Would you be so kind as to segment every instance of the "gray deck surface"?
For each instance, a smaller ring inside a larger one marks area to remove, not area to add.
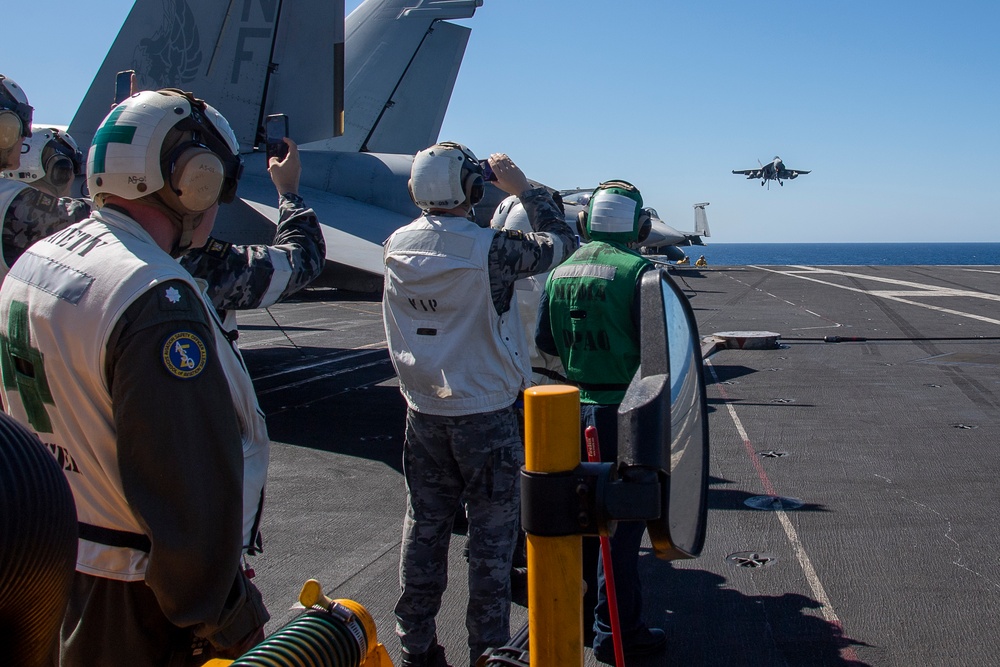
[[[671,644],[664,655],[628,665],[878,665],[1000,665],[1000,489],[1000,267],[855,266],[843,267],[713,267],[672,271],[695,310],[701,336],[730,331],[774,331],[782,336],[779,350],[716,350],[706,361],[711,449],[708,538],[700,559],[667,563],[645,551],[640,557],[647,621],[665,628]],[[355,599],[369,609],[394,662],[400,653],[391,610],[398,594],[397,566],[405,493],[400,467],[404,408],[386,352],[378,299],[318,288],[306,290],[299,300],[240,315],[241,344],[267,417],[273,445],[264,525],[265,552],[252,563],[272,616],[269,632],[295,617],[297,593],[304,579],[319,578],[330,597]],[[453,665],[466,664],[464,535],[453,536],[449,588],[438,620],[439,636]],[[743,501],[764,494],[800,499],[802,507],[780,511],[752,509]],[[868,342],[824,343],[823,336],[868,337]],[[512,628],[525,623],[525,609],[514,606]],[[584,664],[597,664],[587,650]]]

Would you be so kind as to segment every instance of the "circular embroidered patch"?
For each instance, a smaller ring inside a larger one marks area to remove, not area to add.
[[[207,362],[207,352],[203,341],[194,333],[181,331],[174,334],[167,339],[162,350],[162,360],[168,372],[177,377],[183,379],[194,378],[202,372]]]

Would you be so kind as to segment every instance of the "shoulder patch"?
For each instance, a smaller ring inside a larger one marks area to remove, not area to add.
[[[204,247],[204,254],[217,259],[222,259],[227,256],[232,245],[231,243],[223,241],[210,237]]]
[[[190,379],[198,376],[205,368],[207,361],[207,349],[201,338],[192,332],[180,331],[168,337],[165,342],[162,349],[162,360],[168,372],[181,379]]]

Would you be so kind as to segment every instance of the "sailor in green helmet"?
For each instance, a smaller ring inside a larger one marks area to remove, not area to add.
[[[639,314],[639,289],[642,274],[654,266],[634,249],[649,232],[650,222],[637,187],[625,181],[603,182],[593,194],[579,226],[590,239],[549,275],[541,302],[536,342],[539,350],[560,356],[569,381],[580,388],[582,429],[591,424],[598,428],[602,461],[617,461],[617,409],[640,363]],[[645,655],[661,651],[667,642],[663,630],[647,627],[641,618],[642,602],[638,572],[638,553],[645,527],[642,522],[620,522],[610,542],[625,656]],[[584,577],[589,587],[584,599],[584,626],[587,637],[593,620],[593,648],[598,661],[614,663],[614,657],[607,597],[597,538],[584,538]]]

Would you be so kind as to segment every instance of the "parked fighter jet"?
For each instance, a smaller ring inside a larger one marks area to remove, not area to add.
[[[420,213],[407,194],[413,153],[437,141],[471,29],[445,21],[472,17],[484,0],[366,0],[344,20],[344,0],[300,0],[293,2],[251,0],[235,5],[228,0],[137,0],[68,129],[85,151],[113,100],[116,72],[135,69],[138,89],[181,88],[209,101],[230,121],[244,152],[245,169],[236,202],[221,208],[215,232],[221,239],[243,243],[269,242],[273,236],[277,202],[266,168],[261,127],[265,115],[284,112],[289,118],[289,136],[299,144],[303,167],[300,193],[319,216],[327,243],[327,282],[350,289],[371,290],[380,286],[383,269],[381,241]],[[506,196],[490,186],[493,204]],[[486,215],[489,201],[480,205]]]
[[[694,204],[695,214],[695,231],[689,232],[679,231],[662,220],[655,209],[647,208],[646,211],[650,214],[652,225],[650,233],[640,245],[644,254],[665,255],[670,261],[681,261],[686,255],[678,246],[706,245],[701,238],[710,236],[705,208],[709,202]],[[578,188],[559,192],[563,199],[567,221],[573,227],[580,212],[587,208],[594,189]]]
[[[732,174],[746,175],[747,179],[761,179],[761,185],[770,180],[776,180],[781,186],[783,179],[791,180],[796,178],[800,175],[811,173],[807,170],[793,170],[785,167],[780,157],[776,156],[766,165],[761,164],[759,168],[755,169],[741,170],[733,170]]]

